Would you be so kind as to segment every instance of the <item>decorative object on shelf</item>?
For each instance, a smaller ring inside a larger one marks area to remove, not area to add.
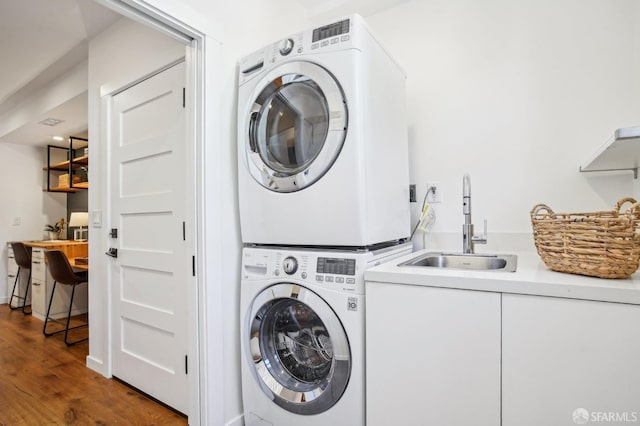
[[[65,228],[66,223],[64,218],[60,218],[54,225],[46,225],[44,230],[49,232],[49,236],[51,240],[59,239],[63,239]]]
[[[637,270],[640,264],[640,205],[634,198],[622,198],[611,211],[584,213],[555,213],[546,204],[539,204],[533,207],[531,213],[534,241],[539,255],[547,267],[555,271],[604,278],[628,278]],[[632,203],[626,211],[620,211],[625,203]]]
[[[84,189],[88,189],[88,156],[85,149],[74,146],[74,141],[80,141],[84,144],[88,143],[88,139],[71,136],[67,147],[52,145],[47,145],[47,163],[43,170],[45,173],[45,182],[46,186],[42,191],[51,192],[76,192]]]
[[[60,175],[58,179],[58,187],[61,188],[70,188],[70,175],[67,173]],[[72,180],[74,185],[81,182],[81,177],[78,175],[72,175]]]
[[[68,227],[79,227],[79,229],[74,230],[74,240],[86,240],[86,238],[83,238],[83,234],[86,230],[82,228],[88,225],[88,212],[72,212],[70,216]]]

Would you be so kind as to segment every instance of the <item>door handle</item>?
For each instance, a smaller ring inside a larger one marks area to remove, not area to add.
[[[116,258],[118,257],[117,252],[118,250],[115,248],[109,248],[107,252],[105,254],[111,257]]]
[[[252,112],[250,116],[249,131],[249,143],[251,151],[257,153],[258,151],[257,142],[256,138],[257,138],[256,124],[257,125],[256,121],[258,116],[258,112]]]

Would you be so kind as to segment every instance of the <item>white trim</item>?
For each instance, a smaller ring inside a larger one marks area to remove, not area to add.
[[[221,305],[219,297],[213,298],[206,293],[207,269],[212,264],[219,266],[219,260],[209,261],[205,248],[205,240],[218,242],[210,251],[216,260],[221,252],[220,234],[221,229],[219,223],[211,229],[212,236],[208,237],[206,226],[207,208],[204,189],[205,185],[205,158],[218,158],[205,153],[206,132],[215,128],[206,124],[205,113],[205,104],[212,102],[211,94],[205,93],[206,69],[208,63],[213,70],[213,61],[211,57],[215,50],[214,43],[206,46],[207,35],[148,3],[136,0],[95,0],[98,2],[134,20],[171,36],[176,31],[189,37],[178,39],[191,41],[187,47],[186,62],[188,79],[186,90],[189,104],[187,119],[193,132],[194,145],[190,147],[194,168],[192,177],[195,182],[193,196],[195,208],[195,225],[189,231],[195,238],[194,245],[196,260],[196,270],[195,285],[190,287],[189,298],[191,305],[198,308],[190,311],[194,313],[196,318],[191,318],[189,327],[193,332],[190,341],[189,355],[193,360],[190,364],[190,394],[189,423],[193,425],[202,424],[221,424],[224,418],[224,401],[216,401],[215,407],[208,407],[209,391],[216,395],[223,395],[222,349],[217,345],[209,351],[207,343],[207,327],[211,327],[216,336],[222,336],[221,323],[222,317],[219,309],[213,309],[211,301]],[[220,293],[221,268],[213,268],[212,283],[214,291]],[[111,344],[107,342],[107,359],[104,360],[109,377],[111,373]],[[220,208],[212,205],[209,214],[215,221],[221,217]],[[211,174],[219,174],[217,166],[209,164]],[[92,364],[105,372],[105,366],[96,361]],[[113,92],[113,84],[108,87],[101,87],[101,91]],[[109,339],[111,335],[111,319],[107,318]],[[214,383],[216,388],[212,392],[209,388],[209,383]],[[212,355],[216,358],[215,362],[209,360]],[[105,134],[104,126],[100,135]],[[197,20],[195,16],[188,19]]]
[[[190,35],[191,31],[177,21],[168,16],[164,16],[162,12],[143,2],[131,0],[94,0],[98,3],[126,17],[155,29],[172,38],[186,45],[190,44],[192,37]]]

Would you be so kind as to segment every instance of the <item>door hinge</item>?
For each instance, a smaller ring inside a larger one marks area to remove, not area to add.
[[[183,240],[184,241],[186,241],[186,224],[183,220],[182,224]]]
[[[183,108],[187,107],[186,106],[186,88],[183,88]]]
[[[185,374],[188,374],[188,355],[185,355]]]
[[[192,276],[196,277],[196,263],[195,256],[192,256]]]

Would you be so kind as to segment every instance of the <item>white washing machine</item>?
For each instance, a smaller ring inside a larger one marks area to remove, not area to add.
[[[408,155],[404,72],[373,37],[362,18],[355,15],[327,25],[299,33],[267,46],[241,60],[239,67],[238,112],[238,157],[239,201],[242,239],[244,243],[261,244],[363,247],[408,237],[410,233]]]
[[[243,249],[241,281],[241,364],[244,419],[246,425],[308,426],[347,425],[365,425],[365,304],[364,273],[365,269],[411,252],[411,244],[404,244],[373,251],[353,251],[247,247]]]

